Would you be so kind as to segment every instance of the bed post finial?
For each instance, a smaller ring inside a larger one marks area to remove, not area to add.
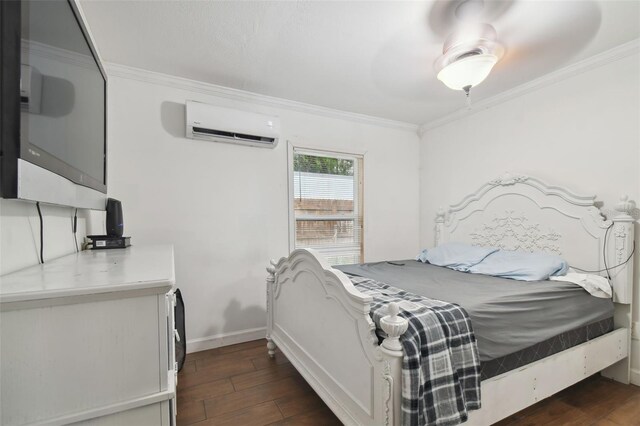
[[[272,309],[273,303],[273,290],[276,280],[276,262],[272,259],[269,264],[271,265],[266,268],[268,275],[266,279],[267,313],[267,329],[266,336],[268,353],[269,357],[274,358],[276,346],[270,337],[273,324],[273,313]]]
[[[383,317],[380,321],[381,327],[388,337],[383,341],[382,346],[387,349],[393,351],[402,351],[402,345],[400,344],[399,337],[408,329],[408,322],[405,318],[398,316],[399,312],[399,306],[395,301],[388,304],[388,315]]]
[[[442,235],[445,219],[446,212],[443,207],[439,207],[436,213],[435,226],[435,246],[441,245],[442,241]]]
[[[624,195],[620,197],[620,201],[615,205],[615,211],[619,213],[614,219],[617,221],[625,220],[629,221],[633,221],[633,214],[636,208],[636,204],[633,200],[629,200],[628,195]]]

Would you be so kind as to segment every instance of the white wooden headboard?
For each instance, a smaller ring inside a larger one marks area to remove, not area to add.
[[[631,214],[636,204],[623,197],[613,211],[612,217],[606,218],[595,203],[595,196],[580,196],[558,186],[550,186],[535,178],[528,176],[506,174],[485,184],[459,202],[439,211],[436,217],[436,245],[449,241],[467,242],[474,245],[491,246],[514,250],[551,252],[562,256],[571,266],[594,271],[606,269],[604,255],[606,249],[606,264],[610,269],[615,302],[625,304],[632,303],[633,273],[633,260],[623,264],[631,255],[634,247],[634,220]]]

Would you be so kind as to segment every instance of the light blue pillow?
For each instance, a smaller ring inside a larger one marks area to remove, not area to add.
[[[432,249],[423,250],[420,254],[417,259],[423,262],[427,262],[434,265],[441,266],[460,271],[468,271],[470,267],[482,261],[485,257],[498,250],[497,248],[472,246],[464,243],[450,242],[452,243],[446,243]]]
[[[489,255],[481,262],[470,267],[468,272],[526,281],[534,281],[547,280],[551,276],[565,275],[568,269],[568,264],[560,256],[537,252],[535,253],[501,250]]]
[[[418,261],[425,263],[427,263],[427,255],[428,249],[423,249],[420,253],[416,258],[415,260]]]

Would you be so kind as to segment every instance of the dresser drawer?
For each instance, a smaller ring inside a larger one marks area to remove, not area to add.
[[[165,294],[148,295],[5,311],[1,312],[1,367],[0,390],[3,425],[23,424],[88,410],[165,390],[167,386],[167,327]]]

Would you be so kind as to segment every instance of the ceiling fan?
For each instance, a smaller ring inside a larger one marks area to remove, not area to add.
[[[457,27],[447,38],[443,46],[442,55],[438,57],[434,64],[438,80],[442,81],[446,86],[454,90],[461,90],[465,92],[469,106],[470,104],[470,90],[485,80],[495,65],[504,55],[504,46],[498,42],[497,32],[493,26],[487,23],[481,22],[484,9],[484,0],[466,0],[459,3],[455,9],[455,16],[457,23]]]

